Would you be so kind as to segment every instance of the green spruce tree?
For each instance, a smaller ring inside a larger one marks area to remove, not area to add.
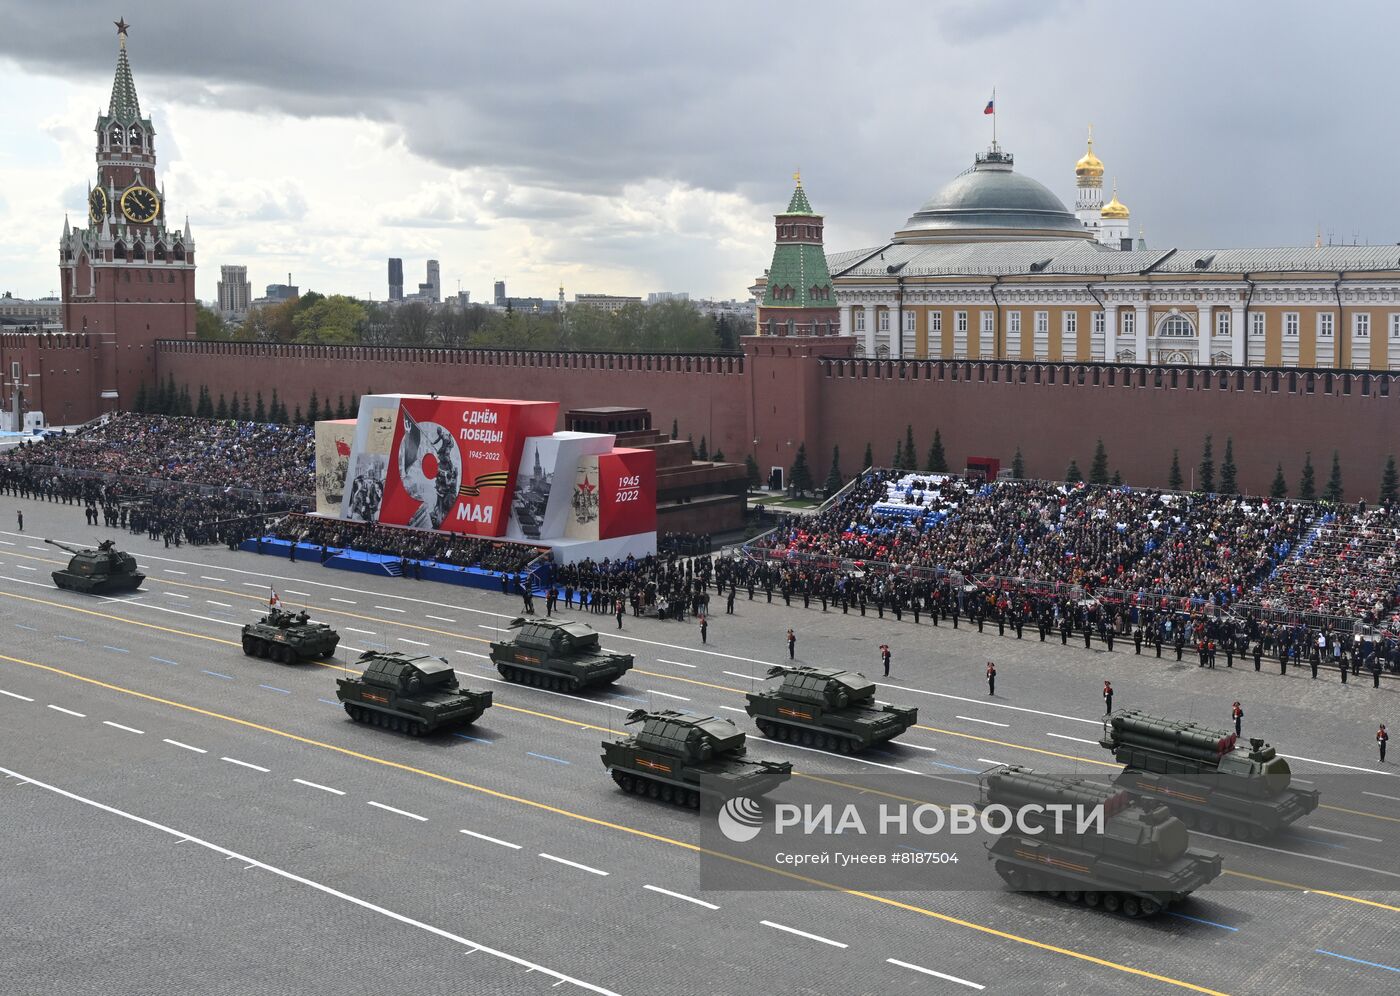
[[[1108,465],[1108,460],[1105,447],[1101,436],[1097,442],[1091,465],[1091,469],[1089,477],[1089,483],[1097,485],[1105,485],[1109,484]]]
[[[1276,469],[1276,474],[1271,485],[1270,492],[1270,497],[1280,499],[1287,497],[1288,492],[1288,486],[1282,468],[1281,462],[1279,462]]]
[[[702,437],[697,452],[697,459],[701,461],[709,461],[709,454],[706,436],[702,435]]]
[[[1211,435],[1207,434],[1205,438],[1201,459],[1198,470],[1198,480],[1196,484],[1196,490],[1208,493],[1215,491],[1215,467],[1213,457]]]
[[[1316,500],[1316,489],[1314,468],[1311,462],[1311,456],[1310,451],[1305,454],[1305,462],[1300,477],[1298,497],[1303,500]]]
[[[839,446],[833,446],[832,460],[831,465],[825,485],[825,490],[828,496],[840,490],[844,483],[840,467]]]
[[[712,456],[712,460],[717,463],[725,462],[723,450],[717,449]]]
[[[1110,482],[1113,487],[1121,487],[1124,482],[1121,473],[1118,469],[1115,469]]]
[[[795,492],[799,497],[813,490],[814,486],[810,469],[808,465],[804,443],[800,443],[793,463],[789,471],[789,481]]]
[[[673,418],[673,424],[671,428],[671,439],[676,441],[679,437],[678,428],[678,419]]]
[[[148,397],[147,388],[144,382],[138,388],[132,411],[139,413],[145,413],[150,403]]]
[[[1181,490],[1183,483],[1183,477],[1179,462],[1179,450],[1173,449],[1173,456],[1168,479],[1168,487],[1170,490],[1177,491]]]
[[[267,421],[267,410],[260,390],[256,394],[256,400],[253,411],[253,420],[259,423],[263,423]]]
[[[1018,445],[1012,461],[1012,473],[1013,479],[1019,480],[1024,479],[1025,473],[1025,468],[1024,461],[1020,447]]]
[[[349,418],[350,414],[343,394],[338,396],[338,402],[335,414],[336,419],[341,420]]]
[[[1379,494],[1380,501],[1387,503],[1394,503],[1400,495],[1400,476],[1397,476],[1396,458],[1392,454],[1387,460],[1382,476]]]
[[[907,424],[904,445],[904,456],[905,460],[904,469],[912,472],[918,470],[917,461],[917,451],[914,441],[911,424]]]
[[[891,464],[891,468],[895,470],[903,470],[904,466],[903,442],[897,439]]]
[[[319,400],[317,393],[313,388],[306,411],[306,419],[308,423],[313,424],[322,418]]]
[[[745,456],[745,465],[747,481],[747,485],[750,490],[756,489],[761,482],[760,471],[756,460],[751,453]]]
[[[181,388],[177,405],[177,414],[181,416],[192,416],[194,412],[194,408],[188,386],[184,384]]]
[[[1339,460],[1339,452],[1334,449],[1332,466],[1328,482],[1324,491],[1324,499],[1330,502],[1339,503],[1343,501],[1344,495],[1341,470]]]
[[[941,431],[936,428],[934,434],[933,441],[929,450],[926,469],[931,472],[938,473],[947,473],[948,467],[944,447],[941,437]]]
[[[1238,494],[1237,475],[1237,469],[1233,455],[1233,444],[1232,437],[1227,436],[1227,442],[1222,463],[1220,467],[1220,476],[1219,489],[1221,494],[1232,495]]]
[[[295,404],[294,413],[290,424],[299,426],[304,424],[300,404]]]
[[[225,396],[221,393],[215,408],[215,413],[214,417],[219,420],[227,420],[229,417],[229,411],[227,402]]]
[[[868,441],[864,453],[862,470],[870,469],[874,466],[872,446]]]
[[[1065,479],[1066,483],[1078,483],[1083,481],[1083,475],[1077,465],[1077,461],[1072,459],[1067,469]]]

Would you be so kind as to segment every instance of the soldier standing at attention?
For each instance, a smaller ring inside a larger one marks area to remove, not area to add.
[[[790,661],[795,659],[795,650],[796,638],[793,629],[789,628],[786,635]]]
[[[1103,687],[1102,696],[1105,702],[1105,715],[1112,713],[1112,702],[1114,693],[1110,682],[1106,680]]]
[[[1379,762],[1384,763],[1385,759],[1386,747],[1388,740],[1388,735],[1385,724],[1380,724],[1379,729],[1376,735],[1376,741],[1378,746],[1379,756]]]
[[[1236,736],[1242,735],[1242,719],[1244,712],[1239,701],[1234,701],[1232,708],[1232,716],[1234,724]]]
[[[17,510],[17,515],[18,531],[23,532],[24,528],[23,523],[23,515],[22,510]]]
[[[1262,640],[1256,642],[1253,652],[1254,670],[1258,673],[1261,669],[1262,647]]]
[[[892,654],[888,645],[883,644],[879,647],[881,659],[883,664],[883,670],[884,676],[889,676],[890,672],[890,665]]]
[[[994,662],[988,661],[986,667],[986,675],[989,691],[989,696],[994,696],[997,671]]]
[[[1133,641],[1135,649],[1135,655],[1140,655],[1143,641],[1143,633],[1140,625],[1133,628]]]
[[[708,621],[705,614],[701,612],[699,619],[700,627],[700,633],[702,641],[702,645],[707,643]]]

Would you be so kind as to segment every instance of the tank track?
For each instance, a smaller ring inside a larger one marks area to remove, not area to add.
[[[351,703],[345,703],[343,707],[352,720],[369,725],[376,726],[417,737],[422,737],[431,732],[426,721],[397,716],[370,709]]]
[[[1081,883],[1036,871],[1031,871],[1006,861],[996,861],[995,868],[997,874],[1016,891],[1041,895],[1067,903],[1105,911],[1129,919],[1136,919],[1154,916],[1171,905],[1173,898],[1149,897],[1133,892],[1094,890],[1084,890]]]
[[[865,748],[857,738],[820,730],[812,730],[775,721],[767,717],[755,718],[755,723],[763,734],[772,739],[844,754],[855,753]]]
[[[661,782],[640,774],[614,769],[611,773],[614,781],[627,793],[642,796],[647,796],[678,807],[698,810],[702,808],[704,800],[698,791]]]

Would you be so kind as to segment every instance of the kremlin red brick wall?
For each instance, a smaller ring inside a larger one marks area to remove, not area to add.
[[[840,445],[845,474],[856,471],[868,441],[879,465],[887,465],[911,423],[921,466],[937,427],[953,467],[970,455],[998,456],[1006,468],[1019,445],[1030,477],[1061,479],[1071,458],[1088,474],[1097,438],[1103,438],[1112,470],[1134,485],[1166,486],[1173,448],[1178,449],[1188,487],[1207,432],[1213,435],[1217,469],[1228,437],[1233,437],[1240,489],[1266,494],[1280,460],[1290,487],[1296,490],[1304,452],[1311,450],[1319,492],[1327,480],[1334,448],[1339,451],[1347,496],[1375,499],[1386,455],[1400,450],[1400,373],[1359,373],[1014,363],[850,360],[851,340],[750,337],[743,356],[684,356],[308,346],[162,341],[157,348],[158,373],[192,389],[204,383],[217,395],[276,389],[289,407],[306,404],[313,387],[323,400],[376,390],[558,400],[562,409],[608,405],[648,408],[661,431],[677,420],[682,436],[704,437],[732,461],[754,454],[765,477],[772,466],[789,467],[799,444],[805,441],[813,477],[819,484],[825,479],[833,445]]]

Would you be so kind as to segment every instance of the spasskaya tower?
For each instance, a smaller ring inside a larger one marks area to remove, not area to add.
[[[182,229],[170,225],[163,187],[158,177],[154,127],[150,118],[142,114],[128,59],[126,22],[115,22],[118,36],[117,64],[108,109],[96,121],[96,181],[89,187],[85,227],[71,228],[66,217],[59,252],[64,332],[83,336],[89,351],[89,371],[73,370],[85,384],[70,403],[69,419],[132,407],[140,385],[155,383],[155,340],[195,337],[195,248],[187,217]],[[58,421],[59,412],[50,412],[49,421]]]

